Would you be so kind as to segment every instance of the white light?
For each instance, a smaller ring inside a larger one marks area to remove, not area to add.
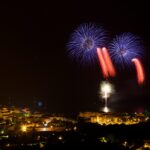
[[[109,108],[105,106],[103,110],[106,114],[107,113],[109,112]]]
[[[44,128],[43,127],[43,131],[46,131],[48,129]]]
[[[111,93],[111,86],[107,83],[103,84],[103,85],[101,89],[102,93],[105,93],[103,92],[107,93]]]
[[[104,104],[105,102],[103,110],[106,114],[107,113],[110,111],[108,107],[108,99],[114,91],[114,88],[112,84],[107,81],[103,81],[100,85],[100,94],[103,99],[104,99]]]
[[[43,122],[43,125],[46,127],[49,125],[45,122]]]
[[[111,93],[113,93],[114,90],[112,84],[109,84],[111,83],[104,81],[106,82],[102,82],[102,84],[100,86],[100,92],[102,96],[102,98],[108,98],[109,97]]]
[[[64,138],[61,136],[59,136],[58,139],[61,140]]]

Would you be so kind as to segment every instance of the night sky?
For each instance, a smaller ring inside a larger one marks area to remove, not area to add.
[[[140,87],[137,84],[135,70],[133,69],[128,69],[119,71],[119,66],[117,66],[118,73],[116,78],[111,80],[115,87],[116,92],[110,100],[109,105],[113,110],[118,111],[122,110],[127,111],[140,111],[146,108],[150,108],[150,79],[149,75],[150,71],[150,61],[149,57],[150,53],[150,28],[149,18],[150,10],[147,3],[143,2],[138,2],[132,3],[125,1],[119,2],[102,0],[93,1],[84,1],[78,0],[74,1],[70,0],[69,2],[65,1],[52,3],[43,1],[26,3],[21,2],[1,3],[0,6],[0,104],[11,104],[23,107],[33,106],[36,100],[42,100],[44,104],[49,112],[72,112],[92,110],[97,112],[102,104],[98,94],[99,85],[103,78],[98,64],[93,67],[83,67],[69,59],[66,53],[66,44],[72,31],[80,24],[86,22],[94,22],[103,26],[109,31],[110,38],[114,37],[117,34],[124,32],[130,32],[139,35],[143,40],[145,48],[145,55],[143,61],[145,66],[146,78],[146,82],[144,86]]]

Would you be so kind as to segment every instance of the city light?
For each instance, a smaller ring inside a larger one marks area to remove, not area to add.
[[[117,113],[118,114],[114,113],[110,113],[106,115],[105,113],[101,112],[102,113],[98,112],[100,113],[94,112],[95,113],[91,112],[83,112],[85,113],[80,113],[79,115],[80,117],[85,119],[86,122],[95,123],[102,125],[118,125],[122,124],[127,125],[131,125],[138,124],[142,122],[148,122],[144,120],[146,119],[144,118],[146,118],[144,114],[131,114],[133,115],[126,113],[127,114]],[[109,112],[109,109],[104,107],[103,111]]]
[[[61,140],[64,138],[61,136],[59,136],[58,139]]]
[[[48,123],[44,122],[43,123],[44,127],[47,127]]]
[[[146,125],[149,124],[150,117],[149,117],[143,113],[115,113],[111,112],[107,106],[103,107],[103,112],[80,112],[77,117],[78,121],[73,119],[64,117],[59,114],[50,114],[45,117],[45,113],[36,112],[30,113],[31,117],[27,118],[23,115],[22,109],[15,108],[11,109],[12,108],[7,107],[7,111],[1,107],[0,112],[2,112],[1,122],[4,122],[1,124],[0,137],[0,150],[2,143],[2,148],[6,149],[10,148],[14,148],[22,147],[22,149],[25,147],[36,149],[37,145],[41,149],[47,148],[47,143],[50,141],[55,144],[59,143],[63,144],[69,142],[86,141],[86,137],[90,136],[88,129],[86,132],[87,134],[84,140],[82,136],[75,136],[80,134],[80,126],[82,122],[84,123],[93,124],[100,128],[108,128],[105,126],[110,126],[112,129],[112,126],[120,126],[120,130],[124,132],[124,128],[129,128],[126,126],[140,125],[141,123]],[[96,137],[99,143],[107,143],[109,144],[112,140],[113,136],[108,136],[106,130],[106,135],[100,136],[101,137]],[[120,145],[124,147],[130,147],[134,144],[129,143],[128,139],[124,139],[120,141]],[[113,93],[113,88],[107,85],[108,86],[103,86],[102,91],[108,93]],[[141,148],[149,148],[150,142],[149,140],[143,140],[143,147],[141,144]],[[6,122],[6,117],[10,119],[11,117],[15,118],[10,122]],[[108,98],[112,94],[106,94],[103,98]],[[13,141],[15,142],[10,142],[11,138],[17,139]],[[19,112],[21,115],[14,113],[11,112]],[[33,132],[35,136],[31,136]],[[25,142],[25,138],[27,141]],[[18,131],[19,128],[19,133]]]
[[[21,131],[24,132],[28,131],[27,130],[27,126],[26,125],[22,125],[21,127]]]

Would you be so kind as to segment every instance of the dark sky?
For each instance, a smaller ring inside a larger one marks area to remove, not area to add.
[[[65,1],[52,3],[43,1],[26,3],[20,2],[1,3],[0,6],[0,83],[0,99],[1,103],[8,104],[10,100],[12,104],[23,106],[29,106],[34,105],[34,100],[43,100],[45,104],[50,112],[70,112],[86,110],[98,110],[99,106],[101,105],[98,94],[99,83],[103,80],[101,72],[97,64],[94,69],[90,68],[83,68],[69,59],[66,54],[66,44],[71,33],[79,24],[86,22],[94,22],[104,26],[109,32],[111,38],[116,34],[128,31],[138,35],[143,39],[145,48],[145,56],[143,62],[145,66],[147,80],[144,86],[140,87],[137,85],[136,80],[135,70],[127,70],[118,72],[118,76],[112,80],[116,88],[116,92],[109,104],[114,110],[133,110],[137,109],[150,108],[150,91],[150,80],[149,76],[150,70],[149,50],[150,46],[150,34],[149,11],[148,4],[142,1],[133,3],[126,1],[119,2],[102,0],[84,1],[78,0],[74,1],[70,0],[69,2]]]

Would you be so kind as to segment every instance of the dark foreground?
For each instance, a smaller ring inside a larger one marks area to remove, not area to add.
[[[77,148],[88,148],[97,149],[98,147],[101,149],[117,150],[122,149],[135,149],[150,149],[150,122],[142,123],[135,125],[117,125],[101,126],[97,124],[87,123],[82,122],[77,124],[77,130],[75,131],[51,132],[34,132],[18,134],[10,133],[8,138],[1,140],[0,141],[0,149],[5,150],[14,150],[18,149],[22,150],[26,149],[30,150],[43,150],[61,148],[70,148],[68,149]]]

